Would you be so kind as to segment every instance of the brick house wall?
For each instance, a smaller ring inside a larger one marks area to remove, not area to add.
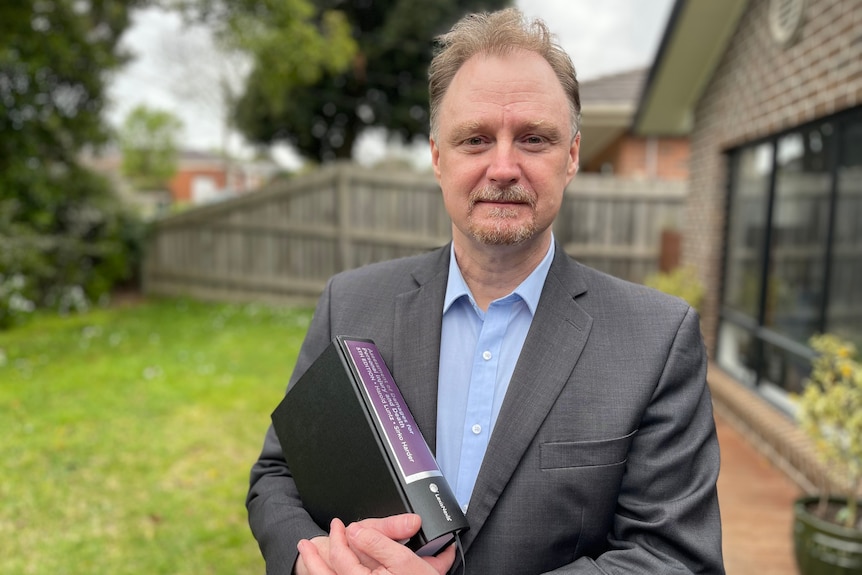
[[[695,120],[690,142],[690,189],[687,203],[683,262],[696,266],[707,288],[702,327],[710,354],[715,350],[722,268],[728,168],[725,153],[735,147],[862,104],[862,3],[858,0],[807,0],[802,25],[795,41],[787,46],[780,46],[770,35],[769,0],[751,0],[723,56],[694,111]]]
[[[689,141],[687,137],[640,137],[629,135],[623,135],[604,151],[591,160],[589,164],[582,167],[584,172],[602,172],[605,164],[612,164],[614,176],[626,178],[646,178],[679,181],[687,180],[689,173]]]
[[[178,202],[187,203],[192,202],[192,189],[195,178],[203,177],[212,179],[218,189],[224,188],[227,183],[227,175],[223,167],[213,167],[209,168],[201,167],[195,167],[189,168],[181,167],[175,175],[170,181],[168,185],[173,201]]]

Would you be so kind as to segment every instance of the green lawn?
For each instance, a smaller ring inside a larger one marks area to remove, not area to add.
[[[208,304],[183,300],[159,300],[67,317],[37,316],[23,326],[0,334],[0,574],[261,574],[264,565],[247,525],[244,503],[249,468],[257,456],[271,411],[280,400],[311,316],[311,310],[245,305]]]

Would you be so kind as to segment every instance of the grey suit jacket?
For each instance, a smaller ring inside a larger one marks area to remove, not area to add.
[[[706,377],[706,361],[697,314],[681,300],[606,275],[572,261],[558,245],[537,309],[483,461],[467,513],[470,529],[464,540],[468,575],[525,575],[542,573],[631,574],[723,573],[716,484],[719,456]],[[438,368],[442,312],[450,252],[448,247],[423,255],[375,264],[333,276],[322,294],[291,379],[291,385],[337,334],[369,337],[376,342],[429,445],[435,447]],[[250,524],[267,564],[267,573],[289,574],[296,559],[296,541],[326,533],[304,512],[273,431],[269,428],[261,456],[253,468],[247,502]]]

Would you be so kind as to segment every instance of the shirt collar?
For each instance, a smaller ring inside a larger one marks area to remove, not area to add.
[[[555,253],[555,242],[552,236],[548,250],[543,259],[539,264],[508,297],[514,294],[520,297],[527,305],[530,311],[534,315],[540,298],[543,287]],[[451,244],[449,270],[443,310],[444,315],[454,302],[466,295],[475,307],[475,301],[461,273],[454,254],[454,245]]]

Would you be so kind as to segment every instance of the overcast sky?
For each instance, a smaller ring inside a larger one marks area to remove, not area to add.
[[[170,111],[180,117],[185,125],[183,147],[205,150],[220,149],[223,137],[221,106],[215,87],[218,77],[238,77],[241,73],[242,63],[223,63],[212,58],[213,48],[206,31],[184,28],[175,15],[151,9],[138,12],[123,41],[136,58],[114,78],[111,89],[112,104],[109,111],[110,121],[118,126],[130,109],[139,104]],[[671,0],[516,0],[516,4],[528,16],[544,19],[574,61],[580,81],[584,81],[612,73],[650,65],[654,57],[673,4]],[[385,153],[379,138],[369,138],[365,158],[378,159]],[[289,165],[295,163],[284,151],[279,157]],[[233,140],[229,148],[238,151],[240,144]]]

